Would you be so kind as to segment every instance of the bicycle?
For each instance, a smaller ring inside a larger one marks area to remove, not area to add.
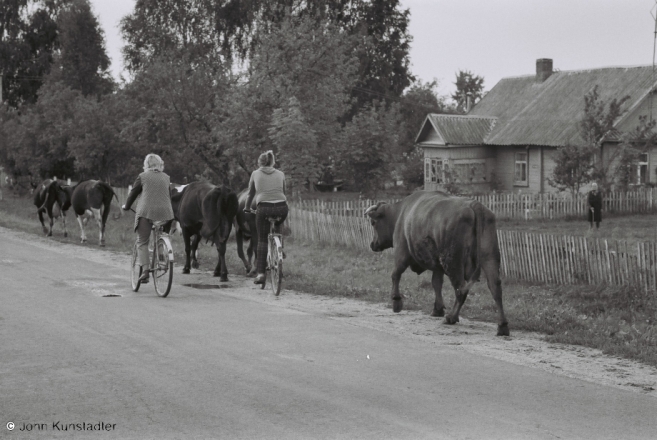
[[[276,232],[276,223],[281,221],[281,217],[271,216],[266,218],[270,223],[270,232],[268,236],[267,270],[272,292],[276,297],[280,294],[282,286],[283,270],[283,260],[285,258],[283,237],[281,233]],[[261,284],[261,289],[265,288],[267,276],[265,276],[265,282]],[[245,212],[256,214],[256,211],[245,210]]]
[[[151,238],[151,242],[153,246],[150,262],[150,267],[146,270],[151,273],[155,290],[159,297],[167,297],[172,286],[174,258],[173,249],[168,234],[162,230],[168,221],[158,221],[153,223]],[[143,267],[139,265],[138,256],[138,243],[136,241],[133,247],[131,266],[131,279],[132,289],[135,293],[139,290],[141,283],[140,279],[143,273]]]

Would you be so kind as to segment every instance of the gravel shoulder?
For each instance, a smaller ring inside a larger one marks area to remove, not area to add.
[[[447,345],[460,350],[556,374],[646,395],[657,398],[657,368],[624,359],[610,357],[597,350],[584,347],[545,342],[542,334],[514,331],[512,321],[510,326],[512,337],[495,337],[496,328],[494,324],[469,320],[461,317],[461,322],[455,325],[446,325],[441,318],[433,318],[418,311],[404,311],[395,315],[387,304],[375,304],[352,299],[321,296],[286,290],[278,297],[273,296],[270,290],[254,286],[251,279],[241,275],[229,274],[229,283],[221,283],[208,272],[195,271],[190,275],[182,275],[177,266],[171,295],[176,295],[176,289],[193,289],[179,284],[215,285],[221,294],[278,307],[286,308],[341,321],[349,325],[367,328],[440,346]],[[92,245],[86,247],[60,243],[35,235],[0,227],[0,235],[13,240],[23,241],[33,246],[73,258],[79,258],[126,269],[126,284],[128,277],[129,256],[123,253],[104,250]],[[0,255],[0,259],[12,257]]]

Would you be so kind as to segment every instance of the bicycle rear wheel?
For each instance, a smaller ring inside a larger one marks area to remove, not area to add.
[[[157,244],[153,254],[154,261],[152,262],[153,270],[153,280],[156,293],[161,297],[166,297],[169,293],[172,285],[173,275],[173,262],[171,258],[172,253],[167,242],[161,237],[157,240]]]
[[[273,236],[270,242],[270,259],[269,263],[270,267],[270,273],[271,289],[275,296],[279,295],[281,291],[282,281],[283,262],[281,252],[280,254],[277,241]]]
[[[138,259],[138,250],[137,252],[138,246],[136,242],[133,248],[131,262],[131,285],[134,292],[138,291],[141,283],[139,279],[142,273],[142,268],[139,264]]]

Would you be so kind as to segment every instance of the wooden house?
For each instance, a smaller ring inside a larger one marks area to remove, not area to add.
[[[652,66],[609,68],[574,71],[553,71],[552,59],[539,59],[536,63],[536,74],[502,79],[465,115],[428,114],[416,138],[416,146],[424,151],[424,167],[425,189],[441,189],[448,179],[467,192],[480,193],[492,190],[539,193],[557,191],[547,182],[553,172],[557,147],[583,144],[579,126],[584,114],[584,98],[597,84],[599,97],[603,102],[630,96],[624,107],[626,111],[614,124],[616,136],[610,136],[603,142],[601,156],[606,161],[620,142],[618,134],[636,129],[641,115],[657,117],[657,99],[652,100],[656,85]],[[657,149],[642,156],[636,166],[636,184],[657,183]]]

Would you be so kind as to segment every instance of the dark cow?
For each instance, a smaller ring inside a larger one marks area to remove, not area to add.
[[[230,189],[224,186],[215,186],[208,182],[192,182],[184,188],[179,201],[174,202],[177,206],[177,218],[182,229],[183,238],[185,245],[186,260],[182,273],[190,273],[191,259],[193,255],[195,268],[199,266],[196,260],[196,251],[201,237],[212,242],[217,247],[218,257],[218,262],[214,272],[214,276],[221,276],[220,281],[228,281],[225,257],[226,243],[232,228],[232,224],[238,208],[237,195]],[[192,236],[194,241],[190,243]]]
[[[238,255],[244,264],[247,274],[252,275],[256,275],[256,268],[252,263],[252,259],[256,249],[257,244],[256,223],[254,214],[248,214],[244,212],[245,205],[248,197],[248,188],[238,193],[238,201],[239,205],[236,217],[235,216],[236,238]],[[244,240],[249,240],[247,251],[248,260],[244,255],[243,244]],[[256,210],[255,201],[253,201],[251,209]]]
[[[105,243],[104,230],[109,215],[112,198],[116,196],[110,185],[104,182],[95,180],[88,180],[79,183],[68,190],[71,195],[71,203],[81,229],[81,242],[85,243],[87,240],[84,228],[88,218],[83,218],[85,214],[93,216],[96,220],[99,228],[99,245],[104,247]]]
[[[433,271],[432,284],[435,291],[435,301],[432,316],[444,316],[445,310],[442,294],[443,276],[447,274],[455,290],[455,302],[450,314],[445,317],[445,323],[453,324],[459,321],[459,313],[473,284],[478,281],[482,270],[486,277],[489,289],[498,307],[498,336],[509,336],[508,323],[503,311],[501,282],[499,277],[500,259],[494,214],[480,203],[470,199],[451,196],[441,192],[419,191],[394,204],[379,203],[367,209],[365,213],[370,219],[375,232],[371,247],[372,251],[379,252],[394,246],[395,267],[392,273],[392,290],[393,312],[401,312],[404,303],[398,287],[402,273],[408,268],[419,274],[427,270]]]
[[[62,185],[56,180],[47,179],[42,182],[42,184],[35,189],[34,198],[34,203],[38,210],[37,213],[44,232],[48,237],[52,236],[52,231],[55,217],[60,217],[62,221],[64,230],[64,236],[67,237],[66,218],[66,212],[71,205],[70,195]],[[47,213],[49,220],[49,229],[44,225],[43,212]]]

